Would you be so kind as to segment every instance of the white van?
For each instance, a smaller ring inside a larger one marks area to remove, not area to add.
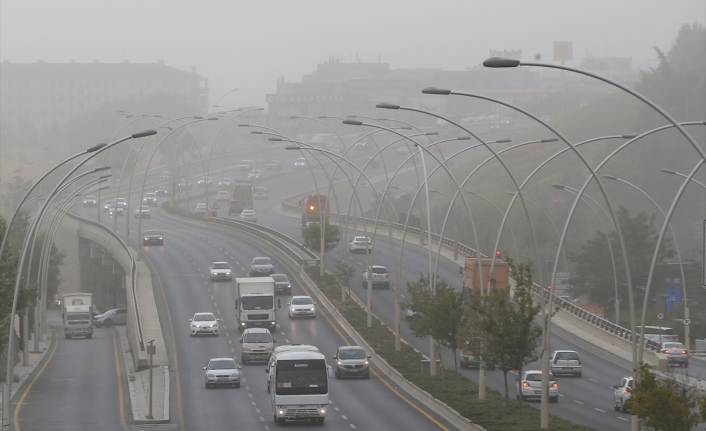
[[[242,345],[242,351],[241,360],[244,365],[250,362],[268,362],[273,352],[276,339],[272,337],[269,329],[260,327],[252,327],[244,330],[240,342]]]
[[[646,340],[650,340],[657,343],[664,342],[679,342],[679,339],[673,328],[666,327],[650,326],[645,326],[644,336]],[[641,332],[641,326],[636,326],[636,333],[638,337]]]

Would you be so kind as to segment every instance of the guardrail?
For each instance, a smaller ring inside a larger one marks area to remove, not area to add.
[[[131,261],[130,276],[130,295],[126,295],[131,302],[135,310],[135,322],[140,349],[144,352],[145,346],[141,322],[137,298],[135,289],[137,272],[135,259],[126,243],[112,231],[99,223],[79,217],[71,213],[67,213],[68,216],[78,221],[101,229],[116,240],[130,257]]]

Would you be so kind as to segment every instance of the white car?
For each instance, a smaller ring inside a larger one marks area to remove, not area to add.
[[[117,206],[122,208],[126,208],[127,206],[127,202],[125,198],[117,198]]]
[[[142,205],[137,207],[134,213],[134,217],[137,218],[151,218],[151,212],[148,206],[144,205]]]
[[[550,369],[553,375],[568,374],[578,377],[582,377],[582,365],[580,357],[576,351],[561,350],[552,352],[550,359]]]
[[[542,378],[542,370],[527,370],[529,371],[524,371],[521,378],[517,379],[517,399],[523,401],[532,398],[542,399],[542,388],[541,384]],[[549,385],[549,403],[558,403],[559,397],[559,391],[558,384],[554,376],[550,372]]]
[[[98,327],[104,326],[109,327],[115,324],[127,324],[127,308],[120,308],[118,309],[112,309],[105,312],[94,317],[94,325]]]
[[[95,196],[91,195],[87,196],[86,196],[83,202],[83,207],[96,207],[97,205],[97,199]]]
[[[205,185],[209,185],[212,183],[212,179],[209,177],[201,177],[197,182],[197,186],[200,187],[204,187]]]
[[[257,216],[255,211],[250,209],[245,209],[241,212],[240,216],[240,220],[243,221],[248,221],[253,223],[257,223]]]
[[[366,252],[370,253],[372,250],[372,242],[369,237],[359,236],[355,236],[349,243],[349,252],[353,253],[360,252],[364,253]]]
[[[268,192],[266,188],[264,187],[254,187],[253,190],[253,198],[256,199],[268,199]]]
[[[225,177],[221,179],[218,184],[220,189],[232,188],[233,183],[231,178],[230,178]]]
[[[614,407],[615,411],[627,412],[626,404],[630,397],[632,391],[634,387],[633,378],[631,377],[623,377],[620,383],[613,386],[614,390]]]
[[[116,214],[120,216],[124,215],[124,207],[112,205],[108,209],[109,215],[112,216],[115,214]]]
[[[213,313],[205,312],[200,313],[196,313],[193,318],[189,319],[191,336],[206,334],[204,335],[213,335],[218,336],[218,331],[220,318],[216,318]]]
[[[294,168],[297,169],[301,169],[306,167],[307,166],[307,162],[305,158],[301,157],[303,158],[297,158],[295,162],[294,163]]]
[[[229,201],[231,197],[229,192],[224,190],[217,192],[216,196],[216,200],[219,201]]]
[[[210,281],[221,280],[225,280],[232,281],[232,268],[228,262],[213,262],[210,268]]]
[[[197,203],[197,204],[195,208],[195,213],[204,215],[207,214],[208,210],[206,203]]]
[[[214,386],[218,386],[225,385],[239,388],[241,384],[240,375],[240,367],[233,358],[212,358],[209,361],[207,366],[203,367],[205,374],[205,387],[208,389]]]
[[[153,192],[149,192],[145,194],[143,198],[143,204],[149,206],[157,206],[158,204],[157,198],[157,194]]]
[[[289,318],[298,317],[309,317],[316,318],[316,303],[308,296],[293,296],[290,302],[286,304],[289,306]]]
[[[390,275],[388,270],[383,266],[377,266],[373,266],[368,268],[362,275],[362,286],[364,289],[367,288],[368,282],[368,276],[371,279],[373,288],[377,287],[381,287],[386,289],[390,289]]]

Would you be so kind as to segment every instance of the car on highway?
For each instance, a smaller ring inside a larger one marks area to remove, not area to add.
[[[307,317],[316,318],[316,303],[308,296],[293,296],[290,302],[286,303],[289,307],[289,311],[288,313],[290,318],[299,317]]]
[[[267,171],[268,170],[280,170],[282,167],[282,163],[278,160],[270,160],[266,166]]]
[[[127,202],[125,198],[116,198],[117,206],[123,208],[127,208]]]
[[[207,214],[208,210],[206,203],[197,203],[194,210],[196,214],[200,214],[203,215]]]
[[[156,196],[159,197],[168,197],[169,195],[169,190],[167,186],[160,186],[155,192]]]
[[[360,138],[355,144],[355,149],[356,151],[365,152],[369,151],[373,149],[373,145],[371,140],[370,142],[367,138]]]
[[[273,274],[269,276],[274,279],[275,283],[275,294],[286,294],[291,295],[292,291],[292,287],[291,283],[286,274]]]
[[[375,266],[369,267],[367,271],[363,272],[362,279],[362,287],[367,288],[369,278],[372,282],[372,287],[374,288],[379,287],[389,289],[390,285],[390,275],[388,270],[384,266],[374,265]]]
[[[340,346],[337,350],[336,354],[333,358],[335,361],[335,368],[334,375],[336,379],[352,376],[358,376],[368,379],[370,376],[369,363],[370,357],[361,346]]]
[[[95,207],[99,204],[98,203],[96,196],[92,195],[89,195],[84,198],[83,203],[83,207]]]
[[[580,356],[576,351],[562,350],[551,352],[550,359],[550,370],[554,375],[567,374],[577,377],[582,377],[582,364]]]
[[[189,318],[191,336],[202,335],[211,335],[218,336],[219,322],[221,318],[216,318],[214,314],[209,312],[200,312],[195,314],[190,320]]]
[[[212,183],[212,179],[209,177],[201,177],[197,182],[197,186],[200,187],[204,187],[207,185],[213,184]]]
[[[220,190],[222,191],[218,191],[216,195],[216,200],[219,201],[225,201],[230,200],[230,196],[231,197],[229,192],[224,190]]]
[[[480,369],[483,363],[482,359],[478,356],[476,356],[471,352],[467,350],[461,350],[460,361],[459,361],[461,368],[468,369]],[[487,362],[485,365],[485,370],[495,370],[495,364],[491,362]]]
[[[252,170],[255,164],[251,161],[246,159],[243,159],[238,166],[238,170],[248,172]]]
[[[259,181],[261,175],[259,170],[253,170],[248,173],[246,178],[249,180],[251,180],[253,182]]]
[[[119,217],[124,215],[124,208],[114,204],[109,207],[108,212],[110,216],[116,215],[116,213]]]
[[[613,386],[614,392],[614,410],[616,411],[627,412],[626,404],[630,397],[632,391],[634,387],[634,382],[632,377],[623,377],[620,382],[620,383]]]
[[[355,236],[349,243],[348,249],[350,253],[354,253],[358,252],[365,253],[370,253],[372,250],[372,242],[369,237],[361,236]]]
[[[272,337],[270,330],[266,328],[258,328],[252,327],[245,329],[239,342],[242,344],[241,360],[244,365],[250,362],[268,362],[274,349],[274,343],[276,343],[276,339]]]
[[[137,218],[151,218],[151,212],[148,206],[144,205],[140,205],[135,209],[134,213],[134,217]]]
[[[294,163],[294,168],[297,169],[302,169],[306,167],[307,166],[307,162],[305,158],[301,157],[303,158],[297,158]]]
[[[268,199],[268,192],[266,188],[264,187],[254,187],[253,190],[253,198],[256,199]]]
[[[178,188],[183,191],[186,190],[192,190],[192,183],[188,180],[181,180],[178,184]]]
[[[516,379],[517,383],[517,399],[524,401],[531,398],[541,399],[542,393],[542,388],[541,384],[542,378],[542,370],[528,370],[523,372],[522,377]],[[555,377],[550,372],[549,381],[549,403],[558,403],[559,397],[559,391],[558,384]]]
[[[689,367],[689,354],[687,349],[682,343],[678,342],[664,342],[661,346],[660,352],[668,356],[667,357],[668,365],[678,365],[681,367]]]
[[[208,363],[203,369],[205,372],[205,388],[209,389],[216,386],[231,386],[237,388],[239,388],[241,384],[241,373],[240,371],[241,367],[236,362],[234,358],[229,358],[211,358]]]
[[[152,206],[158,206],[157,195],[155,192],[147,192],[149,193],[145,193],[145,194],[142,201],[143,205]]]
[[[123,325],[127,323],[127,308],[118,308],[109,310],[102,314],[100,314],[94,317],[94,325],[98,327],[109,327],[113,325]]]
[[[263,276],[269,276],[275,273],[275,269],[272,260],[268,257],[254,257],[251,262],[249,274],[250,277]]]
[[[490,129],[492,131],[499,131],[501,128],[500,124],[495,123],[497,124],[491,124]]]
[[[219,181],[218,185],[220,189],[227,189],[232,188],[233,184],[232,179],[230,178],[224,177]]]
[[[142,240],[142,245],[163,245],[163,235],[161,231],[157,230],[147,230],[143,233]]]
[[[254,223],[257,223],[257,215],[255,211],[251,209],[245,209],[241,212],[240,216],[240,220],[242,221],[246,221]]]
[[[213,262],[210,268],[210,280],[212,281],[223,280],[232,281],[233,278],[232,273],[232,268],[228,262]]]
[[[239,214],[241,213],[245,204],[243,201],[237,200],[232,200],[229,202],[228,211],[228,215]]]
[[[103,212],[109,212],[111,207],[114,207],[116,203],[116,201],[114,200],[109,200],[105,202],[103,206]]]
[[[169,171],[162,171],[159,176],[160,179],[165,179],[169,178]]]

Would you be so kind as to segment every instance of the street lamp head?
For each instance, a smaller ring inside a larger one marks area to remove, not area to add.
[[[100,191],[105,190],[110,188],[110,186],[104,186],[98,189],[98,191]]]
[[[250,125],[246,123],[242,123],[237,125],[239,126],[237,127],[249,127]]]
[[[472,138],[469,136],[464,136],[460,137],[457,137],[456,140],[469,140]]]
[[[510,191],[506,192],[506,194],[513,196],[514,196],[518,193],[514,192],[508,192]]]
[[[491,68],[506,68],[515,67],[519,66],[520,62],[519,60],[499,57],[490,57],[483,62],[483,66]]]
[[[106,146],[107,146],[107,143],[100,143],[86,150],[87,154],[88,153],[94,152],[101,149]]]
[[[388,119],[386,118],[376,118],[376,121],[382,121],[380,122],[384,121],[388,121]]]
[[[347,115],[346,118],[357,118],[357,115]]]
[[[261,131],[251,131],[250,134],[263,134],[263,132]]]
[[[363,124],[363,122],[355,120],[342,120],[343,124],[354,125],[358,126],[362,126]]]
[[[113,176],[111,175],[113,174],[105,174],[107,175],[103,175],[98,178],[100,179],[106,179]]]
[[[319,116],[316,118],[321,119],[326,119],[330,117],[326,116]]]
[[[92,169],[92,172],[96,172],[110,169],[112,167],[110,166],[103,166]]]
[[[297,119],[300,117],[296,116],[290,116],[289,119]]]
[[[384,102],[374,105],[378,108],[387,109],[393,109],[395,110],[400,109],[400,106],[398,105]]]
[[[438,135],[438,132],[429,132],[424,134],[427,136],[434,136]]]
[[[298,150],[303,149],[299,146],[289,146],[285,147],[285,150]]]
[[[395,128],[395,129],[406,130],[412,130],[412,127],[406,126],[403,126],[399,127]]]
[[[276,137],[272,137],[267,139],[269,140],[267,141],[271,141],[280,142],[284,140],[281,138]]]
[[[445,95],[449,95],[451,92],[451,90],[434,87],[427,87],[422,90],[423,95],[424,94]]]
[[[264,111],[265,108],[263,107],[257,107],[259,108],[254,108],[255,111]]]
[[[555,142],[558,141],[558,138],[554,137],[550,138],[546,138],[541,140],[540,142],[543,143]]]
[[[672,169],[663,168],[661,169],[660,170],[660,171],[665,173],[672,174],[676,174],[676,171],[670,170]]]
[[[208,120],[214,121],[212,120],[217,120],[220,118],[218,117],[210,117],[208,118],[206,119]]]
[[[606,174],[604,174],[603,177],[607,179],[613,180],[617,180],[618,178],[612,175]]]
[[[201,116],[193,116],[190,118],[197,119],[203,119],[203,117]]]
[[[505,138],[503,139],[499,139],[494,142],[496,143],[511,143],[512,141],[511,139]]]
[[[625,139],[633,139],[640,135],[636,133],[631,133],[633,134],[623,134],[621,137]]]
[[[551,186],[557,189],[563,190],[565,187],[564,185],[558,184],[554,184]]]
[[[132,133],[132,138],[135,139],[149,136],[154,135],[158,132],[157,131],[153,129],[149,129],[133,134]]]

